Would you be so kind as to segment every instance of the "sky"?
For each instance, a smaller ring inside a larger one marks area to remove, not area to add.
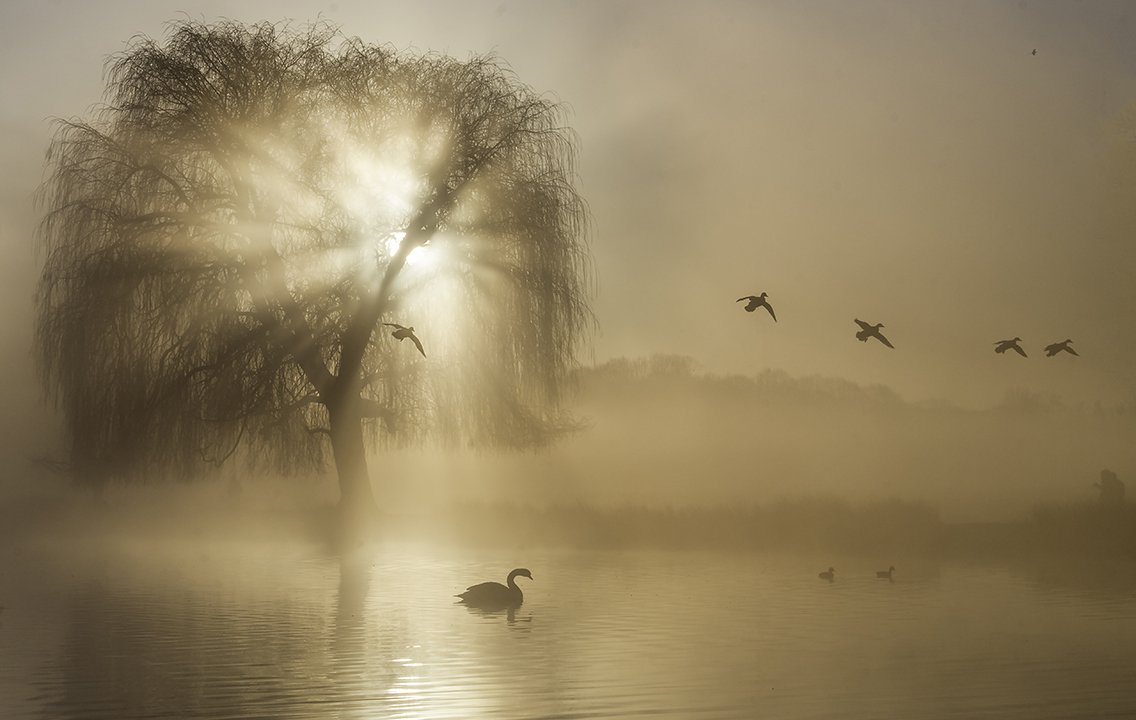
[[[598,332],[582,360],[588,365],[616,357],[671,353],[691,356],[706,372],[755,374],[767,368],[889,386],[911,401],[936,400],[968,407],[992,407],[1013,390],[1055,395],[1071,403],[1116,403],[1136,397],[1136,205],[1136,47],[1130,43],[1136,10],[1125,2],[538,2],[210,2],[199,0],[88,3],[7,1],[0,10],[0,224],[0,357],[9,374],[0,391],[0,428],[10,444],[27,448],[50,421],[30,361],[32,293],[39,268],[33,242],[37,213],[33,202],[55,118],[83,117],[101,100],[104,62],[137,34],[160,37],[171,19],[330,21],[369,42],[463,57],[493,52],[526,83],[563,101],[580,142],[580,186],[591,208]],[[855,342],[853,318],[882,323],[896,350]],[[742,311],[736,297],[767,291],[780,321]],[[994,341],[1020,335],[1030,358],[994,355]],[[1044,359],[1043,345],[1070,337],[1082,356]]]

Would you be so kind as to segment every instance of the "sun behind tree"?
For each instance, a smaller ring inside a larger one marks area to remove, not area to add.
[[[491,57],[461,61],[439,54],[413,55],[343,37],[332,27],[174,23],[165,44],[138,39],[110,64],[106,105],[88,122],[62,122],[49,151],[39,242],[46,259],[37,294],[36,352],[43,380],[63,414],[73,472],[84,483],[156,476],[193,477],[241,449],[285,472],[320,466],[331,450],[347,521],[367,520],[375,509],[365,451],[368,442],[417,442],[432,437],[450,443],[523,447],[546,442],[566,425],[558,408],[565,379],[590,326],[586,209],[574,186],[575,143],[558,105],[530,90]],[[380,330],[382,321],[415,326],[428,358]]]

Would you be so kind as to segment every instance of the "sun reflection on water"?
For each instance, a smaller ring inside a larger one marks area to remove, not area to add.
[[[621,555],[524,549],[525,563],[544,570],[515,617],[476,613],[455,604],[452,594],[515,563],[517,552],[485,551],[483,560],[451,548],[434,556],[398,546],[353,563],[280,551],[167,552],[150,545],[144,553],[67,566],[39,596],[6,595],[4,639],[35,662],[0,664],[0,708],[26,696],[42,717],[177,717],[382,718],[679,717],[688,718],[925,717],[927,708],[951,698],[950,715],[972,716],[996,706],[1009,718],[1079,717],[1087,706],[1111,717],[1134,717],[1129,672],[1136,617],[1130,590],[1103,598],[1080,589],[1056,594],[1000,568],[951,567],[893,584],[878,584],[867,561],[834,586],[815,582],[813,558],[747,558],[747,572],[738,573],[736,557],[629,552]],[[11,554],[0,558],[4,577],[43,578],[49,562],[18,560]],[[1031,660],[1021,661],[1022,639],[1030,639]],[[707,607],[732,607],[736,613],[706,612]],[[675,578],[684,578],[683,593],[673,592]]]

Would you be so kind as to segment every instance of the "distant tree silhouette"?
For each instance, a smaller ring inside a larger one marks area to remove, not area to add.
[[[338,474],[342,505],[368,515],[374,507],[364,441],[415,442],[432,436],[447,441],[524,447],[549,440],[566,422],[557,409],[564,381],[590,325],[585,205],[574,188],[575,142],[556,103],[534,93],[491,57],[461,61],[438,54],[413,55],[343,37],[334,27],[174,23],[165,44],[139,38],[109,64],[107,102],[90,121],[62,122],[49,150],[39,242],[45,262],[37,293],[36,352],[45,384],[64,417],[72,469],[91,483],[164,474],[189,478],[240,449],[287,472],[321,465],[329,449]],[[416,326],[430,358],[376,328],[383,320]]]
[[[1101,506],[1106,507],[1118,507],[1123,505],[1125,497],[1125,486],[1115,473],[1107,469],[1103,469],[1100,474],[1100,481],[1093,485],[1098,488],[1098,500]]]

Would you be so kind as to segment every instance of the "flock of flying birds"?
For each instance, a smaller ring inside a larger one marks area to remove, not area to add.
[[[854,322],[861,328],[856,334],[856,338],[862,342],[874,337],[885,346],[894,349],[893,345],[879,330],[885,326],[881,323],[871,324],[855,318]],[[420,339],[415,334],[413,326],[403,326],[399,324],[383,322],[383,325],[394,328],[391,335],[398,340],[410,339],[422,355],[427,357]],[[739,298],[737,302],[746,301],[745,311],[753,313],[758,307],[764,307],[776,323],[776,314],[768,301],[766,291],[756,296],[752,295]],[[1001,354],[1012,349],[1023,357],[1029,357],[1020,345],[1021,337],[1016,337],[1008,340],[1002,340],[995,343],[995,352]],[[1065,341],[1051,344],[1045,347],[1046,356],[1051,357],[1063,351],[1076,356],[1078,353],[1070,347],[1072,340],[1066,339]],[[1036,56],[1038,52],[1035,47],[1031,54]]]
[[[879,330],[885,326],[881,323],[871,324],[855,318],[854,322],[861,328],[854,336],[862,342],[866,342],[870,338],[874,338],[887,347],[894,349],[894,345]],[[744,309],[751,313],[762,307],[766,309],[776,323],[777,318],[775,312],[768,300],[767,292],[761,292],[760,295],[750,295],[739,298],[736,302],[746,302]],[[1021,338],[1015,337],[1011,339],[996,341],[994,349],[995,353],[1002,354],[1009,350],[1013,350],[1023,357],[1029,357],[1020,344]],[[1046,357],[1052,357],[1062,352],[1066,352],[1076,356],[1080,355],[1071,347],[1072,339],[1068,339],[1045,346]]]
[[[893,345],[879,330],[885,326],[881,323],[871,324],[859,319],[853,319],[860,329],[854,336],[863,343],[870,338],[874,338],[887,347],[895,349]],[[758,295],[750,295],[739,298],[736,302],[746,302],[744,309],[751,313],[762,307],[768,311],[774,322],[778,320],[766,292],[762,292]],[[1020,344],[1021,337],[995,342],[994,353],[1002,354],[1012,349],[1023,357],[1029,357]],[[1046,357],[1052,357],[1062,352],[1067,352],[1077,357],[1078,353],[1071,347],[1072,340],[1068,339],[1045,346]],[[831,567],[818,574],[819,578],[831,582],[835,579],[835,570]],[[876,578],[885,578],[892,582],[895,569],[892,565],[887,571],[876,571]]]
[[[857,318],[853,320],[861,329],[855,333],[855,338],[865,343],[870,338],[874,338],[887,347],[894,349],[894,346],[880,330],[885,326],[881,323],[870,324]],[[776,314],[768,299],[768,294],[764,291],[759,294],[740,297],[736,302],[746,302],[745,311],[752,313],[758,309],[764,307],[776,323]],[[395,328],[390,335],[398,340],[410,339],[422,356],[427,357],[420,339],[415,334],[413,326],[403,326],[399,324],[383,322],[383,326]],[[1021,337],[994,342],[994,352],[1000,354],[1013,350],[1023,357],[1029,357],[1020,344]],[[1066,352],[1076,356],[1080,356],[1071,346],[1073,340],[1068,339],[1045,346],[1044,350],[1047,357],[1052,357],[1062,352]]]

